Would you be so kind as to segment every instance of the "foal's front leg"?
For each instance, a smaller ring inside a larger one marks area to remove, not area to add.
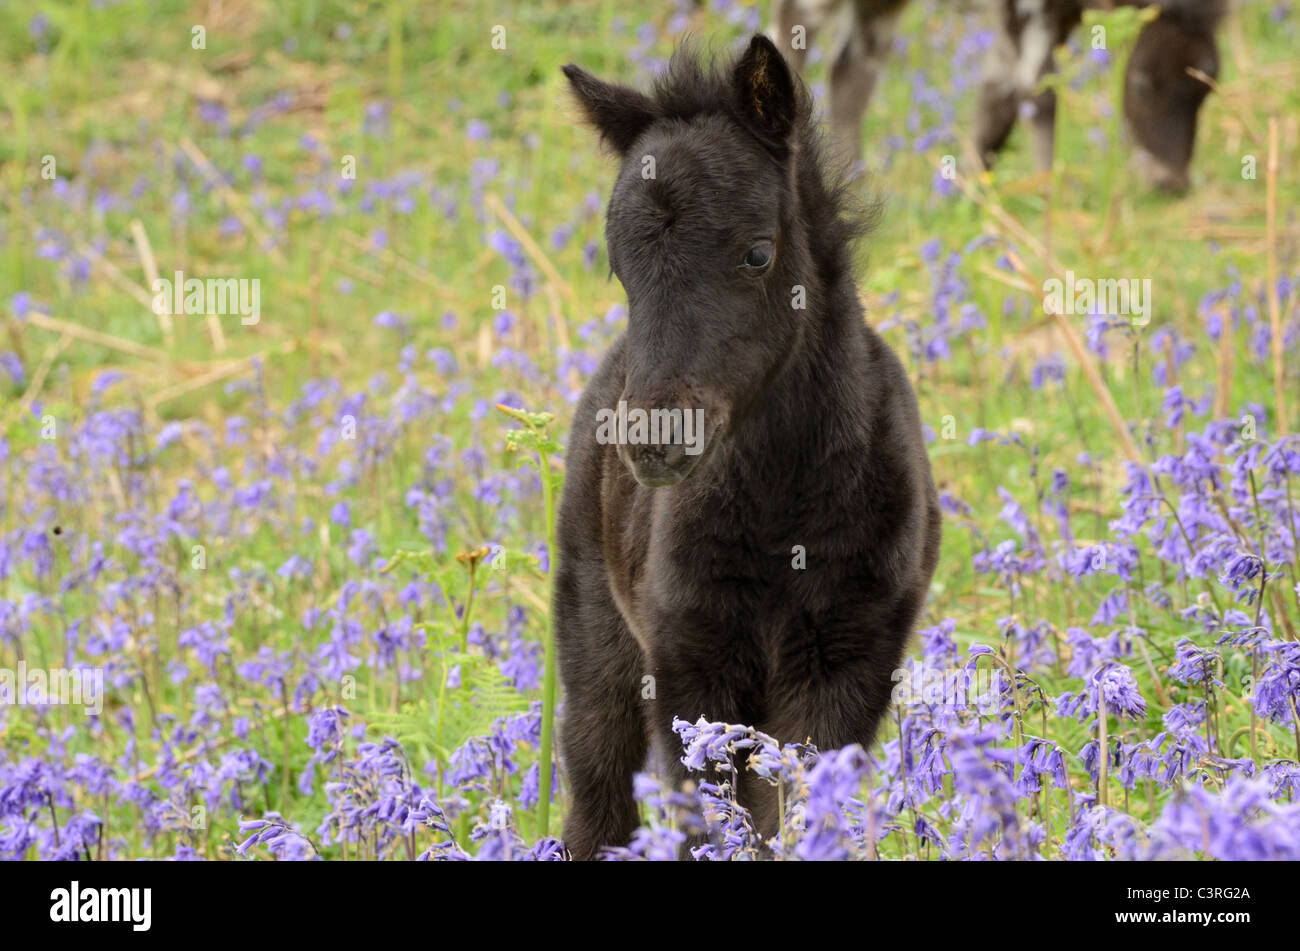
[[[769,731],[783,743],[810,742],[819,750],[835,749],[854,743],[868,749],[890,707],[894,685],[893,673],[901,665],[907,637],[918,614],[923,594],[912,590],[884,603],[872,603],[869,599],[839,616],[792,633],[773,681],[770,708],[773,714]]]
[[[575,860],[595,859],[602,848],[626,846],[639,821],[633,793],[633,775],[645,765],[647,742],[641,695],[647,663],[608,591],[602,560],[572,554],[560,563],[555,601],[557,644],[565,693],[561,741],[570,799],[562,837]]]
[[[775,812],[775,794],[769,787],[748,782],[744,752],[735,757],[735,773],[728,775],[716,772],[710,762],[704,772],[690,772],[682,761],[684,752],[682,738],[671,728],[675,717],[693,723],[702,717],[710,721],[753,726],[755,719],[754,706],[765,674],[755,655],[719,649],[720,641],[710,637],[682,635],[685,626],[678,622],[671,625],[676,636],[663,633],[655,639],[652,653],[657,699],[646,706],[649,722],[659,754],[665,782],[674,790],[688,784],[731,782],[741,804],[752,812],[756,828],[764,832],[762,816]],[[708,836],[693,833],[683,845],[681,859],[690,858],[690,850],[706,843]],[[771,798],[771,809],[764,807],[767,798]]]

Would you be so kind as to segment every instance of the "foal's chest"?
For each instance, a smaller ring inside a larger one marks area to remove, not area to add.
[[[809,571],[809,548],[793,540],[666,519],[664,513],[638,507],[633,518],[644,518],[641,531],[624,529],[615,538],[617,550],[606,558],[610,568],[610,586],[616,604],[643,650],[664,639],[688,638],[701,646],[716,639],[734,649],[739,641],[751,643],[756,650],[766,650],[780,640],[781,631],[804,626],[822,610],[815,580]]]

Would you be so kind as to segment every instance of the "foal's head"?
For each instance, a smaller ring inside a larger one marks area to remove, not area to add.
[[[757,35],[736,62],[722,69],[704,68],[690,55],[679,52],[651,95],[601,81],[573,65],[563,68],[584,111],[622,161],[608,206],[606,237],[611,268],[624,287],[629,301],[624,399],[629,415],[634,409],[702,411],[703,430],[693,446],[678,440],[619,445],[619,456],[644,486],[674,485],[690,475],[751,408],[767,382],[797,348],[804,330],[799,285],[809,285],[810,262],[820,253],[815,228],[830,232],[840,227],[833,208],[827,220],[813,223],[821,209],[801,207],[796,162],[812,162],[808,98],[772,42]]]

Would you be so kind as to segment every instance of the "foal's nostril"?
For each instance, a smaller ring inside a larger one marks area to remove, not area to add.
[[[661,473],[684,476],[689,469],[692,461],[688,459],[683,446],[678,444],[669,444],[650,448],[657,451],[654,455],[647,455],[646,462],[649,466],[658,469]]]
[[[704,409],[685,405],[676,399],[643,402],[623,395],[605,433],[617,439],[619,458],[641,484],[651,487],[673,485],[685,479],[698,466],[712,430],[706,426]]]
[[[638,482],[649,487],[673,485],[684,479],[694,465],[694,460],[688,457],[682,445],[628,445],[619,454]]]

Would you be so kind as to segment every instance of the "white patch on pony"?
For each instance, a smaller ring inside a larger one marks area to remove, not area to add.
[[[1017,7],[1028,19],[1020,36],[1019,53],[1015,69],[1015,81],[1018,88],[1027,93],[1035,88],[1051,56],[1053,47],[1053,35],[1042,8],[1042,0],[1017,0]]]

